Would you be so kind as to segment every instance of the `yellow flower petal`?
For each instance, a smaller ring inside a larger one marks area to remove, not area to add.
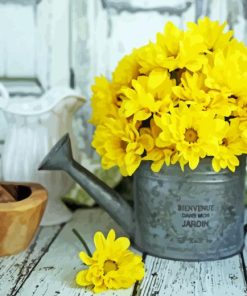
[[[141,110],[135,113],[135,120],[143,121],[149,118],[150,117],[152,113],[148,110]]]
[[[99,286],[94,286],[93,291],[95,293],[100,293],[105,291],[106,289],[107,291],[107,287],[103,284]]]
[[[199,158],[198,157],[194,157],[190,159],[189,160],[189,167],[193,170],[198,166],[199,162]]]
[[[162,159],[158,161],[154,161],[151,166],[152,171],[155,172],[159,172],[164,164],[164,161],[166,160]]]
[[[212,162],[212,166],[215,172],[219,172],[220,171],[220,167],[219,162],[216,158],[213,158]]]
[[[89,270],[83,270],[79,272],[78,272],[76,276],[76,283],[81,286],[87,286],[92,284],[91,282],[86,279],[86,278],[88,271]]]
[[[240,164],[239,159],[235,156],[234,155],[229,158],[229,162],[233,167],[234,165],[234,167],[239,165]]]
[[[129,248],[130,244],[130,242],[128,238],[124,237],[121,237],[117,238],[115,242],[116,246],[116,248],[120,251],[118,252],[126,250]]]
[[[148,85],[150,89],[156,89],[167,79],[168,75],[167,70],[160,69],[158,70],[156,69],[151,72],[149,76]]]
[[[105,247],[106,240],[102,232],[96,232],[94,236],[94,243],[97,250],[102,251]]]
[[[115,239],[116,235],[114,230],[112,229],[111,229],[108,234],[107,237],[107,241],[108,243],[112,243]]]
[[[142,144],[146,151],[149,151],[153,149],[154,147],[154,139],[152,138],[153,137],[147,134],[143,134],[140,138],[139,142]]]
[[[79,256],[82,261],[87,265],[91,265],[93,262],[92,258],[89,256],[88,255],[88,254],[82,251],[82,252],[79,253]]]
[[[100,276],[94,276],[92,280],[93,285],[96,286],[102,286],[104,284],[104,280],[102,276],[98,275]]]
[[[228,164],[228,166],[229,170],[233,172],[234,173],[236,169],[236,167],[232,165]]]

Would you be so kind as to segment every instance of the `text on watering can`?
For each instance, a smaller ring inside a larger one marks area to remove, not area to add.
[[[202,228],[209,227],[210,216],[215,209],[214,205],[178,205],[178,210],[180,213],[183,220],[182,228],[183,227],[190,227],[188,228],[197,227],[204,227]]]

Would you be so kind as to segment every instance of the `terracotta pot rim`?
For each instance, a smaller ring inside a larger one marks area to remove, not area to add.
[[[38,207],[41,203],[46,202],[48,198],[47,191],[43,186],[37,183],[22,183],[4,182],[0,182],[0,184],[12,185],[25,186],[29,187],[31,190],[31,195],[26,198],[19,201],[10,202],[6,203],[0,203],[0,212],[19,211],[17,210],[23,211],[28,210],[32,208]],[[40,194],[41,191],[44,194]]]

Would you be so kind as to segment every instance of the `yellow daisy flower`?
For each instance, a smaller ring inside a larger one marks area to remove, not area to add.
[[[168,22],[165,27],[163,33],[157,33],[156,43],[157,47],[163,49],[163,59],[160,58],[159,64],[163,67],[167,68],[172,71],[178,68],[182,69],[186,68],[194,72],[200,69],[203,63],[207,60],[203,54],[205,50],[205,46],[203,44],[203,38],[199,35],[195,34],[191,34],[188,32],[184,32],[180,30],[172,23]],[[155,54],[158,55],[158,53]]]
[[[156,39],[156,43],[158,48],[159,46],[163,51],[163,60],[160,60],[160,62],[161,66],[166,67],[171,71],[177,68],[178,68],[177,62],[177,58],[179,54],[180,50],[180,43],[184,36],[184,32],[178,29],[172,22],[168,22],[164,28],[164,32],[162,33],[158,33]]]
[[[180,107],[171,109],[171,114],[164,114],[161,118],[155,117],[155,122],[162,130],[157,139],[157,146],[163,146],[176,145],[176,149],[179,154],[179,162],[181,156],[181,166],[183,166],[185,162],[188,162],[190,168],[194,169],[198,166],[200,158],[203,158],[208,155],[214,155],[218,148],[218,139],[221,131],[224,126],[224,120],[214,119],[214,115],[210,112],[206,111],[202,111],[194,106],[189,107],[184,104],[180,104]]]
[[[208,89],[205,85],[205,80],[206,76],[202,73],[198,72],[199,73],[194,73],[186,71],[182,73],[181,78],[181,82],[178,86],[174,86],[173,89],[174,94],[181,100],[186,102],[188,104],[197,104],[202,106],[203,107],[209,104],[210,100],[210,96],[208,93]]]
[[[221,116],[222,118],[226,117],[230,117],[236,108],[235,103],[224,94],[220,92],[214,91],[209,91],[210,99],[209,103],[208,104],[204,106],[204,110],[208,110],[212,112],[214,114],[219,117]]]
[[[213,56],[213,64],[209,64],[203,68],[205,72],[207,77],[205,81],[206,86],[211,89],[216,90],[220,92],[230,98],[233,102],[240,98],[247,98],[247,86],[246,82],[247,76],[247,54],[244,55],[233,47],[228,49],[226,53],[220,51],[216,52]]]
[[[129,239],[125,237],[120,237],[116,239],[115,231],[111,229],[106,238],[104,236],[102,232],[96,232],[94,239],[96,250],[91,257],[84,252],[80,252],[79,256],[84,263],[88,266],[88,269],[78,272],[76,279],[76,283],[81,286],[92,286],[93,292],[98,293],[110,289],[117,289],[128,288],[143,278],[145,273],[144,264],[142,261],[142,257],[133,253],[132,251],[128,250],[130,243]]]
[[[121,93],[125,96],[122,103],[121,108],[124,116],[128,118],[133,115],[135,121],[138,120],[142,121],[148,119],[153,113],[157,112],[159,107],[155,100],[154,95],[148,91],[148,76],[141,76],[136,80],[132,80],[132,87],[134,88],[124,87],[121,89]]]
[[[167,110],[170,105],[173,105],[172,94],[172,88],[175,84],[175,80],[170,79],[170,76],[167,70],[157,69],[159,70],[154,70],[147,76],[141,76],[136,80],[132,80],[132,88],[128,87],[124,87],[120,90],[121,96],[123,100],[120,109],[124,116],[128,118],[128,117],[133,116],[135,121],[142,121],[147,119],[152,116],[153,113],[159,112],[166,109]]]
[[[141,66],[140,72],[147,74],[154,69],[159,68],[164,68],[168,62],[170,64],[170,69],[174,70],[177,66],[177,61],[175,60],[178,54],[179,50],[179,42],[182,38],[184,33],[175,26],[172,22],[168,22],[164,28],[164,33],[157,33],[156,39],[156,43],[150,42],[145,46],[142,47],[136,50],[138,62]]]
[[[119,89],[122,85],[131,85],[131,83],[132,79],[136,79],[139,74],[139,70],[140,66],[137,61],[137,60],[135,52],[134,50],[133,53],[129,55],[124,56],[119,62],[118,65],[114,71],[112,75],[112,79],[113,83],[117,85]]]
[[[196,105],[203,110],[209,110],[218,115],[227,117],[231,115],[231,114],[236,108],[232,102],[227,96],[218,91],[210,90],[205,84],[206,75],[200,72],[194,73],[189,72],[185,71],[181,77],[181,81],[180,85],[173,87],[173,92],[181,101],[185,101],[189,105]]]
[[[106,78],[102,76],[103,77],[96,77],[95,79],[95,83],[92,87],[93,95],[91,99],[92,114],[91,117],[90,122],[95,125],[99,124],[102,120],[104,120],[106,116],[111,115],[116,115],[117,113],[116,95],[113,87],[111,82],[109,82]]]
[[[129,122],[124,118],[119,115],[117,118],[107,118],[107,120],[97,126],[93,138],[92,145],[98,153],[102,157],[101,162],[103,168],[108,169],[114,166],[118,166],[122,175],[126,176],[128,175],[132,175],[139,166],[141,162],[142,156],[144,149],[143,145],[140,140],[139,135],[136,124]]]
[[[159,172],[164,163],[168,166],[171,164],[175,164],[177,162],[178,158],[178,153],[177,153],[175,145],[173,145],[162,147],[158,147],[156,144],[156,140],[160,134],[161,130],[155,123],[154,119],[151,119],[150,124],[150,128],[141,128],[140,131],[140,140],[144,146],[146,155],[143,159],[143,160],[152,161],[151,167],[152,171],[157,172]]]
[[[155,43],[150,42],[149,44],[142,48],[137,52],[137,56],[138,62],[141,66],[140,73],[148,73],[156,68],[166,68],[172,71],[178,68],[182,69],[186,68],[194,72],[195,71],[199,70],[206,61],[206,58],[203,53],[207,50],[203,42],[203,38],[198,34],[192,34],[189,32],[184,32],[178,29],[172,22],[168,22],[165,27],[163,33],[158,33],[156,39]]]
[[[176,99],[173,94],[172,90],[173,88],[176,84],[176,80],[171,78],[171,76],[167,69],[156,69],[151,71],[148,77],[147,87],[149,91],[153,94],[156,100],[158,108],[158,112],[167,112],[171,106],[176,105]]]
[[[213,21],[208,18],[209,17],[204,17],[203,19],[199,19],[197,24],[192,22],[187,23],[187,26],[192,34],[199,35],[201,35],[203,39],[203,43],[204,43],[207,49],[207,50],[212,52],[219,49],[223,49],[228,46],[230,40],[234,32],[230,31],[229,31],[225,33],[223,32],[225,28],[226,24],[226,22],[225,21],[222,25],[217,21]]]
[[[140,66],[140,73],[148,75],[152,70],[162,68],[161,66],[163,62],[164,56],[163,50],[153,42],[149,42],[148,44],[138,49],[135,49],[136,54],[138,63]]]
[[[225,126],[222,130],[221,138],[219,138],[220,142],[219,148],[217,153],[215,153],[212,162],[213,169],[218,172],[222,169],[229,168],[234,173],[236,168],[239,164],[239,160],[237,156],[241,155],[246,150],[245,145],[240,133],[239,126],[239,119],[232,119],[230,123],[224,122]]]
[[[185,68],[192,72],[194,72],[199,71],[202,67],[203,65],[207,63],[207,58],[204,54],[206,50],[205,46],[203,42],[203,38],[199,35],[193,34],[189,32],[185,32],[183,40],[180,43],[180,50],[178,55],[176,59],[177,63],[176,68],[180,68],[181,69]],[[170,69],[169,65],[166,66]]]

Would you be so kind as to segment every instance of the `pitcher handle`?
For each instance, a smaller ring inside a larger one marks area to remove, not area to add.
[[[4,109],[7,105],[9,101],[9,95],[8,91],[5,86],[1,83],[0,84],[0,109]]]

